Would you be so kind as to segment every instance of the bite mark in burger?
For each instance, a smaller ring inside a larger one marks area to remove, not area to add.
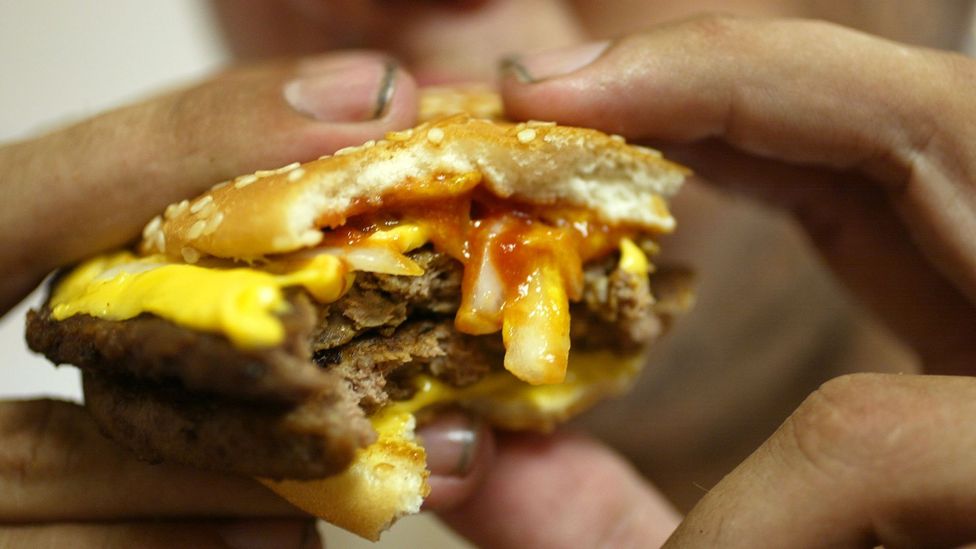
[[[28,317],[28,341],[56,363],[73,363],[84,370],[86,405],[107,434],[146,459],[176,461],[258,477],[296,505],[372,540],[399,516],[418,510],[428,490],[423,450],[413,435],[417,415],[440,406],[461,406],[504,428],[547,430],[601,398],[624,389],[639,369],[642,348],[661,333],[662,323],[689,304],[685,272],[655,270],[648,257],[656,251],[655,238],[676,226],[665,202],[680,186],[688,170],[662,159],[658,153],[593,130],[537,122],[511,123],[497,119],[497,97],[476,96],[489,113],[444,115],[410,129],[314,161],[247,175],[219,184],[199,197],[174,204],[147,224],[137,252],[122,251],[88,260],[57,282],[46,306]],[[475,96],[444,91],[425,95],[426,103],[450,110]]]

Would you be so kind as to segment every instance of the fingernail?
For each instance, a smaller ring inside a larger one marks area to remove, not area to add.
[[[463,477],[470,471],[477,448],[480,425],[479,421],[466,414],[458,412],[451,412],[437,417],[418,429],[418,435],[426,451],[428,467],[433,475]]]
[[[397,64],[391,60],[364,59],[358,62],[340,63],[331,66],[326,65],[318,72],[310,72],[285,83],[282,94],[287,103],[298,112],[313,119],[325,122],[350,123],[363,122],[380,118],[384,115],[395,91]]]
[[[321,549],[323,546],[314,520],[251,520],[230,522],[219,527],[218,532],[225,544],[234,549],[268,549],[292,547],[298,549]]]
[[[572,73],[590,64],[600,57],[609,45],[610,41],[601,41],[567,48],[545,51],[511,57],[503,61],[502,66],[503,71],[509,72],[524,83],[532,83]]]

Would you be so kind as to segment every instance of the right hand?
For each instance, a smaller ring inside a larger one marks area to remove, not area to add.
[[[854,375],[832,380],[813,393],[760,448],[705,494],[680,525],[658,494],[606,448],[580,437],[499,438],[497,464],[473,499],[444,516],[452,526],[480,543],[497,547],[643,546],[662,541],[677,525],[668,547],[952,546],[976,540],[976,474],[966,459],[976,446],[976,378],[976,325],[976,96],[976,59],[904,46],[823,23],[785,20],[743,20],[712,16],[655,28],[610,44],[529,57],[503,82],[507,108],[517,117],[588,126],[663,144],[668,156],[678,155],[708,180],[748,192],[793,213],[839,277],[917,352],[927,372],[968,376]],[[632,417],[622,427],[628,434],[655,428],[656,418]]]

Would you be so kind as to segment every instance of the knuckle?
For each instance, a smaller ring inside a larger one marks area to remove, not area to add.
[[[50,400],[37,400],[22,402],[0,403],[0,439],[3,443],[0,447],[0,480],[9,487],[29,485],[34,479],[42,479],[72,463],[78,447],[80,432],[73,429],[74,423],[68,412],[70,408],[81,408],[72,404]]]
[[[187,155],[201,154],[207,147],[207,138],[201,132],[202,127],[214,124],[214,117],[221,113],[219,100],[212,84],[206,83],[175,93],[164,102],[158,112],[161,118],[159,125],[166,130],[160,134],[171,137],[171,146]]]
[[[49,425],[54,403],[50,399],[25,403],[4,403],[0,423],[0,437],[4,442],[0,447],[0,475],[8,481],[22,483],[37,472],[39,462],[38,458]]]
[[[828,381],[808,397],[787,421],[796,448],[803,459],[815,468],[830,474],[841,474],[853,472],[861,476],[866,474],[885,477],[915,461],[918,446],[911,434],[919,413],[919,407],[907,405],[908,394],[888,376],[880,374],[850,374]]]
[[[643,32],[627,35],[615,42],[639,51],[660,46],[658,40],[664,38],[678,41],[685,47],[697,47],[705,49],[713,49],[722,45],[733,45],[739,42],[744,33],[742,29],[744,22],[740,17],[728,14],[708,12],[701,14],[669,24],[648,28]]]
[[[740,18],[733,15],[722,13],[706,13],[694,17],[686,21],[686,28],[691,32],[702,37],[710,39],[724,39],[737,33],[741,22]]]

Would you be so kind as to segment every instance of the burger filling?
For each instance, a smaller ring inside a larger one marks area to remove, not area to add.
[[[144,313],[118,322],[90,314],[79,314],[57,321],[50,306],[30,315],[29,343],[57,363],[73,363],[85,371],[87,403],[105,431],[149,460],[170,459],[199,466],[275,478],[316,478],[340,471],[359,449],[374,440],[377,423],[408,402],[449,402],[464,399],[469,407],[479,407],[478,391],[491,391],[494,400],[505,394],[534,398],[543,406],[561,390],[563,399],[573,387],[573,371],[567,385],[535,387],[517,381],[501,367],[506,351],[499,334],[471,335],[455,329],[455,319],[463,299],[464,269],[462,263],[426,244],[403,255],[423,271],[419,276],[358,271],[340,298],[324,304],[308,288],[289,286],[283,291],[284,307],[274,317],[283,329],[283,341],[271,347],[239,346],[226,334],[192,330],[159,315]],[[645,256],[624,250],[586,264],[579,301],[572,304],[570,331],[574,354],[610,349],[619,354],[631,353],[660,333],[661,321],[683,306],[685,275],[674,270],[640,276],[628,262],[642,264]],[[610,371],[619,360],[609,355],[599,367]]]
[[[353,460],[356,452],[425,407],[460,402],[503,426],[540,428],[587,404],[583,385],[630,379],[629,362],[610,355],[586,362],[586,353],[611,351],[616,357],[632,355],[661,332],[661,323],[687,299],[680,272],[654,272],[647,256],[657,247],[637,230],[605,224],[580,208],[523,205],[475,191],[439,200],[387,201],[388,208],[351,217],[338,229],[325,230],[319,246],[249,264],[194,256],[180,263],[161,255],[135,256],[127,252],[93,259],[58,281],[47,306],[29,317],[28,343],[53,361],[78,365],[85,371],[87,404],[106,431],[147,459],[166,459],[271,478],[314,478],[336,473]],[[486,403],[507,400],[523,408],[516,417],[496,417]]]

